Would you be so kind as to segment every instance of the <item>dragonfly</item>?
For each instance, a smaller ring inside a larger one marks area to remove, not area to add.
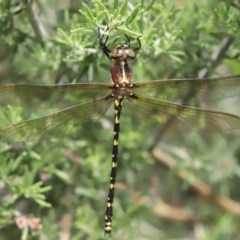
[[[170,119],[188,128],[200,125],[207,127],[212,126],[225,130],[231,130],[240,129],[240,117],[234,114],[183,105],[172,100],[178,96],[184,96],[193,90],[200,95],[203,99],[207,96],[214,96],[220,99],[227,97],[232,97],[240,94],[240,75],[221,77],[196,79],[170,79],[136,83],[132,82],[131,62],[136,58],[137,54],[141,47],[140,37],[136,38],[137,47],[132,48],[129,36],[125,35],[125,43],[118,45],[112,49],[108,47],[109,34],[106,34],[107,28],[103,33],[98,28],[100,47],[103,52],[112,63],[111,74],[111,83],[85,83],[65,84],[43,85],[34,85],[14,83],[5,84],[0,86],[0,104],[2,108],[17,101],[18,103],[29,106],[39,106],[53,109],[57,109],[50,114],[8,125],[0,129],[0,142],[8,141],[21,142],[35,141],[40,139],[45,136],[63,134],[67,134],[89,119],[101,116],[111,107],[114,111],[112,154],[109,187],[105,215],[105,225],[104,229],[105,235],[110,235],[112,231],[113,207],[118,162],[118,152],[120,129],[120,120],[122,109],[129,106],[136,113],[140,112],[153,119],[158,126],[168,122]],[[29,107],[28,111],[37,109]]]

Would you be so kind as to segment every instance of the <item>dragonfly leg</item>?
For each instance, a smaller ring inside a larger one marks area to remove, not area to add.
[[[100,45],[105,55],[109,58],[109,55],[111,51],[107,46],[107,41],[108,43],[109,36],[106,36],[105,40],[104,41],[105,34],[104,36],[105,32],[107,32],[109,30],[109,26],[107,24],[105,31],[104,29],[104,33],[101,35],[100,29],[98,26],[98,34]]]
[[[132,50],[135,52],[137,52],[141,47],[141,43],[140,38],[141,36],[137,37],[136,39],[138,43],[138,46]],[[130,38],[129,36],[125,34],[126,42],[126,46],[127,44],[130,48],[131,47]]]
[[[141,44],[140,37],[142,36],[140,36],[136,38],[138,42],[138,47],[137,47],[133,49],[135,52],[139,50],[141,48]]]

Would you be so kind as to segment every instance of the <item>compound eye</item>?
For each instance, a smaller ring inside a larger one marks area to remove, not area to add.
[[[133,49],[128,48],[127,50],[126,48],[126,53],[128,57],[133,58],[131,59],[135,58],[136,55]]]
[[[115,59],[119,57],[119,50],[116,48],[112,50],[109,55],[110,59]]]

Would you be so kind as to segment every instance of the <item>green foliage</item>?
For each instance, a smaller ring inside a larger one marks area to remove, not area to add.
[[[200,77],[214,75],[229,75],[239,73],[240,40],[240,7],[238,1],[156,1],[101,1],[97,0],[87,1],[21,1],[0,0],[0,83],[15,82],[19,83],[46,84],[85,82],[110,82],[109,71],[111,63],[105,57],[99,48],[98,26],[103,34],[108,23],[109,45],[110,49],[120,43],[125,43],[125,34],[131,38],[131,43],[134,47],[136,37],[141,37],[142,48],[134,65],[133,70],[135,82],[157,80],[165,78]],[[239,182],[240,170],[239,135],[216,134],[208,131],[186,135],[184,133],[162,138],[160,148],[164,150],[178,162],[173,168],[166,169],[153,158],[149,150],[152,139],[156,139],[157,126],[148,125],[144,120],[151,116],[139,116],[126,110],[123,115],[120,139],[120,159],[114,208],[113,231],[111,239],[190,239],[239,239],[238,216],[229,211],[223,212],[215,202],[201,200],[200,196],[188,190],[194,180],[199,179],[212,188],[217,195],[232,199],[240,199]],[[68,239],[104,239],[103,232],[104,213],[111,161],[112,120],[113,116],[108,114],[97,121],[90,120],[82,125],[78,135],[61,139],[44,139],[38,142],[23,144],[0,143],[0,240],[18,239],[24,240],[41,239],[60,239],[61,234],[69,235]],[[154,205],[163,201],[183,209],[188,208],[193,214],[193,218],[180,222],[174,220],[174,213],[167,219],[153,211]],[[26,112],[43,109],[25,109],[12,106],[0,107],[0,127],[23,120]],[[206,106],[239,114],[236,109],[239,99],[223,101],[219,104],[207,102]],[[42,228],[36,229],[27,224],[22,229],[16,224],[16,220],[20,215],[28,219],[37,218],[41,220]],[[179,171],[188,171],[188,176],[183,182],[176,176]],[[200,106],[196,99],[190,99],[189,104]]]

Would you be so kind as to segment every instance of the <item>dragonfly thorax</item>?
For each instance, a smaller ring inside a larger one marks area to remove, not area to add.
[[[115,85],[112,89],[112,96],[113,98],[118,100],[120,101],[126,98],[128,98],[132,96],[133,94],[131,90],[131,89],[133,85],[121,86]]]
[[[115,59],[114,63],[112,67],[111,72],[112,80],[114,84],[119,86],[121,87],[125,87],[130,85],[131,83],[132,75],[130,67],[127,60],[125,58],[125,60],[120,58],[118,59],[119,58]]]
[[[134,59],[136,55],[134,50],[132,49],[127,45],[119,45],[109,53],[109,58],[113,61],[113,65],[111,71],[112,81],[117,85],[121,87],[126,87],[130,85],[131,83],[132,75],[131,70],[129,64],[129,60],[133,60]]]

